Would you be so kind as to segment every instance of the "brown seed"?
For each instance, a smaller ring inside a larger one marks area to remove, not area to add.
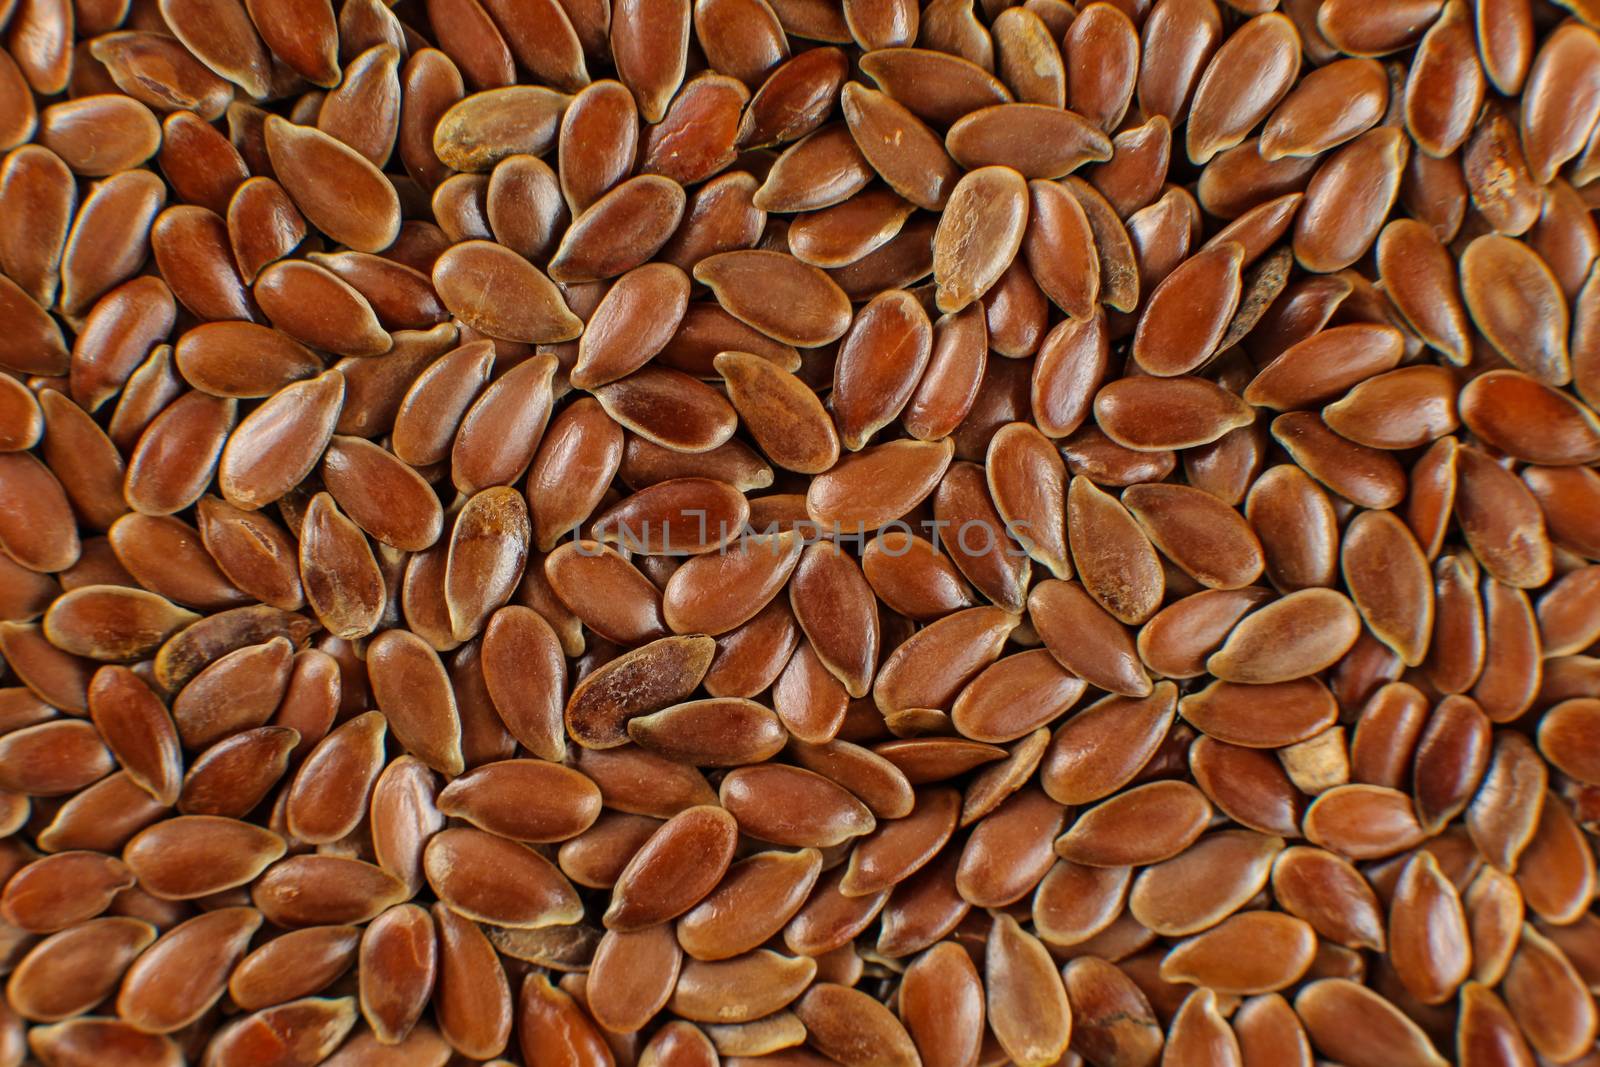
[[[1339,786],[1322,793],[1306,812],[1304,820],[1305,835],[1313,842],[1355,859],[1370,859],[1391,855],[1417,845],[1424,837],[1412,808],[1410,798],[1396,790],[1372,785],[1353,784]]]
[[[736,698],[714,698],[684,703],[630,720],[627,732],[636,743],[678,760],[698,766],[735,766],[759,762],[776,754],[788,740],[787,732],[773,712],[752,701]]]
[[[1134,336],[1133,356],[1140,366],[1154,375],[1171,376],[1189,373],[1209,361],[1240,301],[1243,246],[1233,242],[1226,242],[1192,256],[1165,278],[1150,295]]]
[[[1279,990],[1297,982],[1311,964],[1317,937],[1305,921],[1271,911],[1246,911],[1235,915],[1208,931],[1175,946],[1162,961],[1160,972],[1165,981],[1188,981],[1223,994],[1250,995]],[[1250,950],[1241,950],[1244,945],[1253,946]]]
[[[366,712],[339,726],[313,748],[293,778],[286,803],[287,827],[296,839],[315,844],[339,840],[354,830],[365,813],[372,787],[382,769],[387,724],[381,713]]]
[[[1024,178],[1010,167],[982,167],[963,176],[952,191],[936,232],[934,273],[938,286],[938,307],[945,313],[957,313],[992,287],[1021,247],[1028,219],[1028,190]]]
[[[1064,1054],[1073,1033],[1074,1014],[1065,988],[1043,944],[1026,932],[1010,916],[996,916],[986,942],[985,980],[987,1019],[1006,1054],[1017,1064],[1049,1063]]]
[[[250,939],[262,924],[262,916],[250,908],[225,908],[208,912],[182,923],[163,934],[128,970],[117,999],[117,1015],[148,1033],[171,1033],[196,1020],[226,991],[229,974],[244,956]]]
[[[610,1032],[634,1032],[642,1028],[668,1001],[678,979],[683,955],[668,926],[659,925],[645,930],[625,932],[610,929],[602,938],[593,959],[586,986],[588,1011]]]
[[[1293,1004],[1315,1047],[1325,1054],[1339,1057],[1339,1061],[1361,1067],[1376,1067],[1380,1064],[1413,1065],[1420,1067],[1440,1067],[1448,1061],[1439,1056],[1426,1034],[1387,1000],[1358,983],[1346,979],[1334,978],[1311,982],[1298,993]]]
[[[1517,880],[1529,909],[1549,921],[1559,924],[1573,921],[1595,894],[1595,884],[1592,851],[1564,803],[1547,794],[1533,835],[1517,859]]]
[[[782,153],[769,170],[763,183],[752,196],[752,206],[760,211],[777,212],[815,211],[844,203],[862,191],[872,180],[873,170],[844,123],[834,122],[813,131]]]
[[[1313,412],[1290,412],[1272,420],[1272,435],[1303,470],[1338,494],[1361,506],[1380,511],[1395,506],[1404,497],[1405,475],[1397,461],[1385,452],[1356,444],[1336,434]]]
[[[176,1044],[164,1036],[146,1034],[119,1020],[109,1018],[81,1017],[52,1025],[33,1028],[29,1035],[29,1045],[44,1062],[73,1065],[100,1062],[105,1056],[114,1056],[134,1067],[175,1067],[183,1062],[183,1055]]]
[[[1502,987],[1511,1013],[1530,1044],[1542,1055],[1558,1060],[1578,1055],[1593,1042],[1597,1021],[1593,1000],[1565,954],[1554,944],[1529,926],[1525,925]]]
[[[285,852],[285,843],[278,835],[241,821],[211,816],[180,816],[163,821],[133,837],[122,856],[145,890],[163,899],[181,900],[191,899],[250,883]]]
[[[1571,370],[1567,347],[1568,307],[1555,279],[1542,259],[1524,244],[1509,237],[1493,234],[1475,239],[1462,254],[1460,262],[1462,291],[1476,326],[1508,362],[1546,384],[1558,386],[1570,381]]]
[[[784,926],[806,901],[821,869],[820,853],[808,848],[795,851],[760,852],[731,867],[719,886],[680,919],[677,928],[679,942],[695,959],[710,960],[726,959],[754,949]]]
[[[1176,1064],[1195,1063],[1233,1064],[1242,1062],[1237,1037],[1219,1009],[1217,992],[1209,988],[1199,988],[1184,998],[1174,1014],[1163,1056],[1164,1061]]]
[[[1177,855],[1197,838],[1210,814],[1210,805],[1199,790],[1185,782],[1165,781],[1140,786],[1119,794],[1086,811],[1055,844],[1057,854],[1073,862],[1100,867],[1123,866],[1152,863]],[[1124,837],[1125,828],[1137,824],[1147,828],[1139,841]]]
[[[527,842],[565,841],[585,831],[600,814],[601,792],[586,777],[566,767],[535,760],[503,760],[480,767],[449,783],[436,799],[441,814],[464,819],[496,834]],[[538,810],[530,810],[518,799],[535,795],[545,798]]]
[[[12,926],[34,933],[52,933],[91,919],[105,911],[116,894],[134,884],[136,877],[126,865],[111,857],[89,851],[67,851],[32,861],[15,871],[0,896],[0,914]]]
[[[464,917],[503,926],[531,928],[574,922],[581,917],[581,907],[570,884],[551,863],[529,848],[478,830],[459,828],[436,833],[427,846],[424,862],[429,883],[445,904]]]
[[[737,425],[736,413],[717,391],[688,375],[664,367],[646,366],[621,379],[595,388],[594,394],[611,417],[625,428],[652,444],[678,452],[693,453],[708,452],[727,442]],[[672,419],[664,418],[663,412],[673,412]]]
[[[640,930],[679,916],[703,900],[721,881],[731,862],[738,828],[733,815],[715,806],[698,806],[679,813],[653,833],[619,875],[604,920],[609,929],[623,932]]]
[[[1272,866],[1272,887],[1274,895],[1284,909],[1310,923],[1323,938],[1353,948],[1369,948],[1384,952],[1386,941],[1384,922],[1377,898],[1371,887],[1353,865],[1331,852],[1297,845],[1281,853]]]
[[[1096,424],[1117,444],[1143,452],[1196,447],[1216,440],[1228,432],[1252,422],[1254,416],[1245,402],[1205,379],[1187,376],[1164,378],[1146,376],[1120,379],[1101,387],[1094,397],[1093,408]]]
[[[1581,129],[1592,124],[1591,116],[1600,117],[1600,99],[1590,71],[1600,51],[1600,39],[1583,27],[1575,24],[1570,27],[1559,27],[1544,40],[1533,60],[1524,89],[1526,103],[1521,123],[1523,141],[1531,173],[1539,182],[1548,182],[1563,163],[1579,154],[1586,136]],[[1557,104],[1557,92],[1568,98]]]
[[[723,377],[728,393],[728,398],[765,453],[777,465],[800,473],[818,474],[834,465],[839,455],[838,436],[832,421],[814,393],[793,375],[763,357],[744,352],[730,351],[717,354],[714,367]]]
[[[155,931],[149,924],[131,918],[114,917],[92,920],[48,937],[33,947],[17,964],[7,984],[7,998],[13,1010],[28,1021],[54,1022],[86,1012],[110,993],[131,961],[155,938]]]
[[[1265,565],[1259,541],[1238,513],[1210,494],[1194,488],[1160,484],[1130,486],[1122,495],[1122,502],[1165,555],[1197,581],[1211,588],[1240,588],[1256,580]]]
[[[1402,336],[1391,326],[1352,323],[1316,333],[1286,349],[1259,373],[1245,390],[1245,401],[1284,411],[1332,399],[1364,379],[1393,367],[1402,354]]]
[[[77,175],[102,177],[136,167],[154,155],[160,143],[160,124],[147,106],[133,98],[112,93],[94,95],[50,105],[40,112],[37,136],[41,145],[57,154]]]
[[[1037,585],[1028,596],[1028,612],[1030,620],[1051,653],[1068,670],[1094,685],[1125,696],[1144,697],[1151,693],[1151,682],[1139,661],[1131,637],[1120,623],[1091,599],[1078,583],[1050,579]]]
[[[1469,973],[1471,963],[1465,916],[1455,889],[1443,875],[1431,854],[1419,851],[1404,867],[1389,911],[1389,951],[1397,976],[1408,991],[1424,1003],[1438,1003],[1449,998]]]
[[[195,762],[186,775],[177,806],[181,813],[241,818],[254,809],[284,774],[291,754],[301,740],[299,731],[289,727],[269,726],[241,732],[209,748]]]
[[[903,1067],[921,1062],[916,1048],[902,1023],[880,1003],[858,990],[831,983],[817,983],[797,1002],[794,1009],[806,1031],[806,1039],[827,1056],[848,1067],[862,1067],[869,1063],[880,1063],[890,1067]]]
[[[64,570],[79,559],[80,541],[68,498],[58,478],[32,455],[18,452],[0,455],[0,499],[5,505],[0,511],[0,545],[12,560],[29,570],[44,573]]]
[[[1138,699],[1109,696],[1083,710],[1058,729],[1041,765],[1041,783],[1049,795],[1063,804],[1084,804],[1107,798],[1128,783],[1152,757],[1171,724],[1176,695],[1174,687],[1163,682],[1150,696]]]
[[[866,87],[857,82],[847,82],[840,93],[841,107],[852,137],[870,165],[896,193],[918,206],[933,210],[944,208],[952,195],[960,173],[937,135],[903,105],[887,94]]]
[[[306,599],[319,620],[333,635],[347,639],[363,638],[375,630],[381,619],[386,593],[383,577],[371,547],[361,529],[340,511],[330,495],[321,492],[311,499],[301,526],[300,557],[300,576]]]
[[[1297,260],[1307,269],[1325,272],[1349,267],[1372,246],[1398,194],[1409,144],[1402,133],[1394,128],[1384,127],[1367,132],[1334,153],[1313,177],[1306,191],[1306,201],[1296,218],[1293,245]]]
[[[1154,1062],[1163,1043],[1161,1028],[1146,996],[1119,968],[1095,957],[1078,957],[1063,968],[1063,979],[1073,1014],[1074,1028],[1071,1045],[1079,1054],[1109,1063]]]
[[[447,308],[475,329],[494,338],[544,344],[569,340],[581,333],[582,322],[568,310],[557,291],[544,274],[508,249],[486,241],[469,241],[454,246],[437,260],[433,273],[433,282]]]
[[[963,735],[979,741],[1000,742],[1015,740],[1056,719],[1075,703],[1084,691],[1085,683],[1062,669],[1046,650],[1031,650],[998,660],[975,678],[958,694],[951,711],[951,721]]]
[[[531,531],[524,497],[509,487],[500,486],[473,495],[459,511],[450,541],[444,579],[444,595],[455,639],[465,641],[478,633],[487,617],[511,597],[524,566]]]
[[[626,743],[628,720],[673,704],[688,696],[704,677],[715,650],[715,642],[704,636],[665,637],[632,651],[604,665],[577,685],[568,701],[565,713],[568,731],[587,748],[611,748]]]
[[[180,784],[181,762],[177,733],[167,710],[150,688],[129,669],[108,665],[96,672],[89,688],[88,701],[90,714],[106,745],[132,779],[159,801],[170,804],[176,801]]]
[[[1251,19],[1225,40],[1207,65],[1196,86],[1186,134],[1188,155],[1195,164],[1204,164],[1220,151],[1238,145],[1286,94],[1299,73],[1301,56],[1299,35],[1290,19],[1276,12]]]
[[[367,665],[373,696],[400,744],[439,772],[458,775],[462,768],[460,719],[449,681],[436,653],[415,635],[403,630],[387,630],[372,641],[368,648]]]
[[[1201,839],[1179,856],[1144,870],[1133,885],[1128,901],[1130,914],[1149,929],[1168,937],[1197,933],[1233,913],[1265,886],[1275,858],[1283,849],[1282,839],[1244,831],[1226,831]]]
[[[201,617],[153,593],[112,585],[83,585],[56,599],[45,614],[45,636],[51,644],[68,653],[103,661],[127,661],[149,653],[174,633]]]
[[[836,284],[818,269],[782,253],[757,250],[727,252],[708,257],[695,266],[693,277],[709,286],[720,305],[738,319],[780,342],[804,347],[816,347],[841,337],[850,323],[848,302]]]
[[[1018,616],[995,607],[978,607],[954,613],[927,626],[895,649],[884,663],[872,687],[875,703],[885,713],[903,708],[938,707],[947,704],[971,678],[999,656],[1003,643],[1019,622]]]
[[[1353,781],[1396,788],[1403,784],[1409,761],[1429,710],[1428,702],[1421,692],[1407,683],[1399,682],[1381,685],[1362,706],[1350,749]]]
[[[1543,516],[1523,484],[1478,449],[1463,448],[1458,452],[1459,487],[1455,501],[1455,512],[1469,547],[1491,575],[1518,588],[1531,588],[1544,584],[1550,577],[1549,541],[1544,531]]]
[[[978,1055],[985,1012],[983,988],[971,959],[956,943],[946,941],[936,945],[908,965],[902,982],[899,1003],[899,1016],[922,1057],[923,1064],[933,1067],[969,1062]]]
[[[621,275],[647,261],[666,241],[682,220],[686,194],[678,183],[660,175],[642,175],[626,180],[602,196],[574,220],[549,264],[550,277],[561,282],[593,281]],[[633,239],[623,242],[619,235],[625,232]]]
[[[640,570],[615,550],[590,541],[578,541],[558,547],[545,558],[544,572],[552,590],[591,629],[604,638],[626,645],[637,645],[665,637],[667,632],[661,613],[660,592]]]

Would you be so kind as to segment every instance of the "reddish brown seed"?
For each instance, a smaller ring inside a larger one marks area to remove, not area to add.
[[[1403,1064],[1421,1067],[1440,1067],[1449,1061],[1439,1055],[1425,1032],[1385,998],[1352,980],[1339,978],[1317,980],[1303,987],[1295,997],[1294,1008],[1306,1028],[1314,1046],[1322,1053],[1339,1057],[1339,1062],[1371,1067],[1381,1064]]]
[[[550,862],[527,847],[478,830],[460,828],[442,831],[429,840],[424,860],[428,880],[441,900],[462,916],[503,926],[534,928],[577,921],[582,909],[570,884]]]
[[[587,829],[600,814],[601,792],[582,774],[559,765],[533,760],[506,760],[484,765],[449,783],[436,800],[441,814],[464,819],[484,829],[513,839],[531,842],[566,841]],[[538,810],[528,810],[517,798],[536,795],[546,798]]]
[[[703,806],[686,809],[661,826],[637,852],[618,877],[604,921],[608,929],[625,932],[643,929],[680,915],[697,905],[722,879],[732,859],[738,826],[733,815],[717,807]]]
[[[368,647],[367,666],[374,699],[384,713],[398,742],[440,773],[459,774],[463,766],[460,746],[461,724],[450,682],[436,653],[419,638],[404,630],[387,630],[374,639]]]
[[[894,650],[882,666],[872,686],[874,701],[884,713],[905,708],[943,706],[974,676],[997,657],[1006,638],[1018,626],[1019,616],[993,606],[972,608],[949,615],[924,628]]]
[[[694,278],[708,285],[720,305],[736,318],[778,341],[802,347],[816,347],[843,336],[850,323],[848,301],[836,284],[818,269],[782,253],[760,250],[723,252],[702,260],[694,268]]]
[[[1253,18],[1227,39],[1211,59],[1196,85],[1187,127],[1187,149],[1190,160],[1203,165],[1218,152],[1239,144],[1259,120],[1267,115],[1289,89],[1299,72],[1301,59],[1299,35],[1290,19],[1276,12]]]
[[[1151,373],[1163,376],[1187,374],[1210,360],[1239,302],[1241,290],[1240,268],[1243,262],[1244,247],[1234,242],[1225,242],[1189,258],[1163,280],[1150,295],[1135,332],[1133,354],[1140,366]]]
[[[916,205],[933,210],[943,209],[954,195],[959,172],[935,133],[901,104],[888,95],[868,88],[857,82],[845,83],[840,96],[841,107],[852,137],[867,161],[895,192]]]
[[[1437,1003],[1449,998],[1468,975],[1471,963],[1465,916],[1456,890],[1443,875],[1431,853],[1420,852],[1403,867],[1389,912],[1388,949],[1398,977],[1408,992],[1424,1003]]]
[[[851,1064],[876,1062],[899,1067],[920,1062],[915,1046],[902,1023],[882,1004],[858,990],[833,983],[822,982],[815,985],[795,1004],[794,1009],[810,1043],[836,1062]]]
[[[137,878],[126,864],[99,853],[75,850],[60,853],[27,863],[14,872],[0,897],[0,914],[12,926],[34,933],[52,933],[91,919],[105,911],[116,894],[134,884]]]
[[[157,799],[168,804],[176,801],[180,784],[181,762],[177,733],[167,709],[145,683],[129,669],[108,665],[96,672],[88,690],[89,712],[107,746],[133,780]]]
[[[1293,245],[1297,260],[1305,269],[1327,272],[1350,266],[1370,248],[1397,197],[1409,143],[1398,129],[1384,127],[1367,132],[1334,153],[1313,177],[1306,191],[1306,201],[1296,218]]]
[[[172,1033],[204,1014],[226,990],[229,974],[244,955],[250,940],[262,923],[262,916],[250,908],[234,907],[208,912],[182,923],[163,934],[129,969],[117,999],[117,1015],[148,1033]]]
[[[1082,710],[1057,730],[1040,766],[1041,783],[1048,794],[1062,804],[1085,804],[1106,798],[1133,779],[1140,769],[1151,759],[1169,729],[1176,700],[1175,686],[1163,682],[1150,696],[1140,699],[1110,696]]]
[[[1159,451],[1200,446],[1214,441],[1230,431],[1253,422],[1254,416],[1245,402],[1204,378],[1188,376],[1165,378],[1146,376],[1119,379],[1100,388],[1093,400],[1093,414],[1100,429],[1117,444],[1139,451]]]
[[[1297,845],[1281,853],[1272,867],[1272,889],[1281,907],[1311,924],[1322,938],[1353,948],[1371,948],[1382,952],[1387,944],[1383,917],[1377,897],[1370,886],[1353,865],[1331,852]]]
[[[1138,659],[1131,637],[1120,623],[1103,609],[1076,583],[1050,579],[1037,585],[1028,595],[1028,613],[1032,624],[1052,654],[1070,671],[1092,684],[1126,696],[1145,697],[1151,692],[1152,684]]]
[[[227,817],[242,817],[255,808],[285,772],[291,754],[301,741],[299,731],[290,727],[270,726],[241,732],[211,747],[197,759],[186,775],[177,808],[185,814],[216,815]]]
[[[1009,167],[982,167],[963,176],[952,191],[935,236],[934,275],[939,287],[938,304],[941,311],[954,314],[982,295],[995,283],[1021,247],[1029,215],[1027,185],[1022,176]]]
[[[251,882],[285,852],[285,843],[278,835],[244,822],[212,816],[181,816],[163,821],[135,836],[124,849],[123,858],[147,891],[164,899],[191,899]]]
[[[783,927],[805,902],[821,871],[820,852],[809,848],[793,851],[760,852],[733,866],[718,887],[680,919],[677,927],[678,939],[686,951],[696,959],[709,960],[726,959],[754,949]]]
[[[612,748],[627,742],[627,724],[630,719],[678,702],[693,691],[709,668],[716,643],[707,636],[664,637],[611,661],[577,684],[568,700],[565,715],[568,731],[582,744],[590,748]]]
[[[1210,930],[1175,946],[1161,962],[1160,973],[1165,980],[1191,982],[1223,994],[1252,995],[1279,990],[1295,983],[1309,969],[1316,944],[1316,935],[1305,921],[1272,911],[1245,911],[1232,916]],[[1243,945],[1259,946],[1260,951],[1240,951]]]
[[[1362,506],[1377,510],[1392,508],[1404,497],[1405,475],[1396,460],[1385,452],[1356,444],[1336,434],[1313,412],[1290,412],[1272,420],[1272,435],[1307,473],[1340,495]]]
[[[1418,843],[1424,838],[1408,797],[1399,791],[1378,786],[1356,784],[1339,786],[1322,793],[1305,813],[1305,835],[1313,842],[1355,859],[1369,859],[1395,854]]]
[[[827,847],[871,831],[877,822],[871,812],[851,795],[819,774],[792,767],[773,764],[740,768],[725,777],[719,791],[724,805],[733,813],[743,831],[760,839],[797,847]]]
[[[1087,163],[1103,162],[1111,157],[1112,147],[1106,135],[1081,115],[1036,103],[1012,103],[986,98],[988,105],[964,113],[952,123],[945,144],[954,160],[969,168],[991,165],[1008,165],[1029,179],[1056,179]]]
[[[806,509],[812,520],[829,526],[875,530],[903,516],[931,493],[943,475],[955,450],[953,443],[946,439],[935,442],[895,441],[872,447],[847,457],[811,482],[806,494]]]
[[[1460,261],[1462,291],[1476,326],[1509,363],[1547,384],[1559,386],[1570,381],[1571,371],[1567,345],[1568,306],[1553,275],[1538,254],[1511,237],[1493,234],[1475,239],[1462,254]]]
[[[388,725],[380,713],[368,712],[347,721],[315,745],[293,779],[286,803],[287,826],[296,839],[315,844],[338,840],[356,828],[365,812],[372,786],[382,769],[383,747]]]
[[[1025,931],[1010,916],[997,915],[987,937],[985,956],[986,1013],[989,1023],[1006,1054],[1016,1063],[1048,1063],[1061,1056],[1072,1038],[1074,1018],[1066,990],[1043,944]]]
[[[1140,786],[1117,795],[1080,815],[1077,821],[1055,844],[1057,854],[1073,862],[1100,867],[1124,866],[1157,862],[1179,853],[1197,838],[1210,814],[1210,805],[1199,790],[1185,782],[1165,781]],[[1138,840],[1125,836],[1126,828],[1136,824],[1149,828]]]
[[[911,963],[906,969],[898,1005],[900,1017],[927,1067],[938,1067],[969,1062],[978,1055],[985,1009],[983,987],[970,957],[954,942],[946,941],[936,945]]]
[[[385,600],[384,580],[371,548],[360,528],[341,512],[329,494],[319,492],[310,502],[301,525],[300,576],[308,604],[321,622],[333,635],[347,639],[362,638],[373,632],[379,623]]]
[[[398,233],[400,221],[399,203],[392,185],[367,159],[321,131],[292,124],[274,116],[265,123],[266,145],[278,178],[307,219],[329,236],[359,251],[379,252],[393,242]]]

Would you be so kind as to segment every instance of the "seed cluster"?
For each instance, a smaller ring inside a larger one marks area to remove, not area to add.
[[[0,1067],[511,1067],[1071,1067],[1520,1067],[1596,1063],[1600,946],[1594,844],[1600,801],[1600,3],[1567,0],[353,0],[0,0],[0,975]]]

